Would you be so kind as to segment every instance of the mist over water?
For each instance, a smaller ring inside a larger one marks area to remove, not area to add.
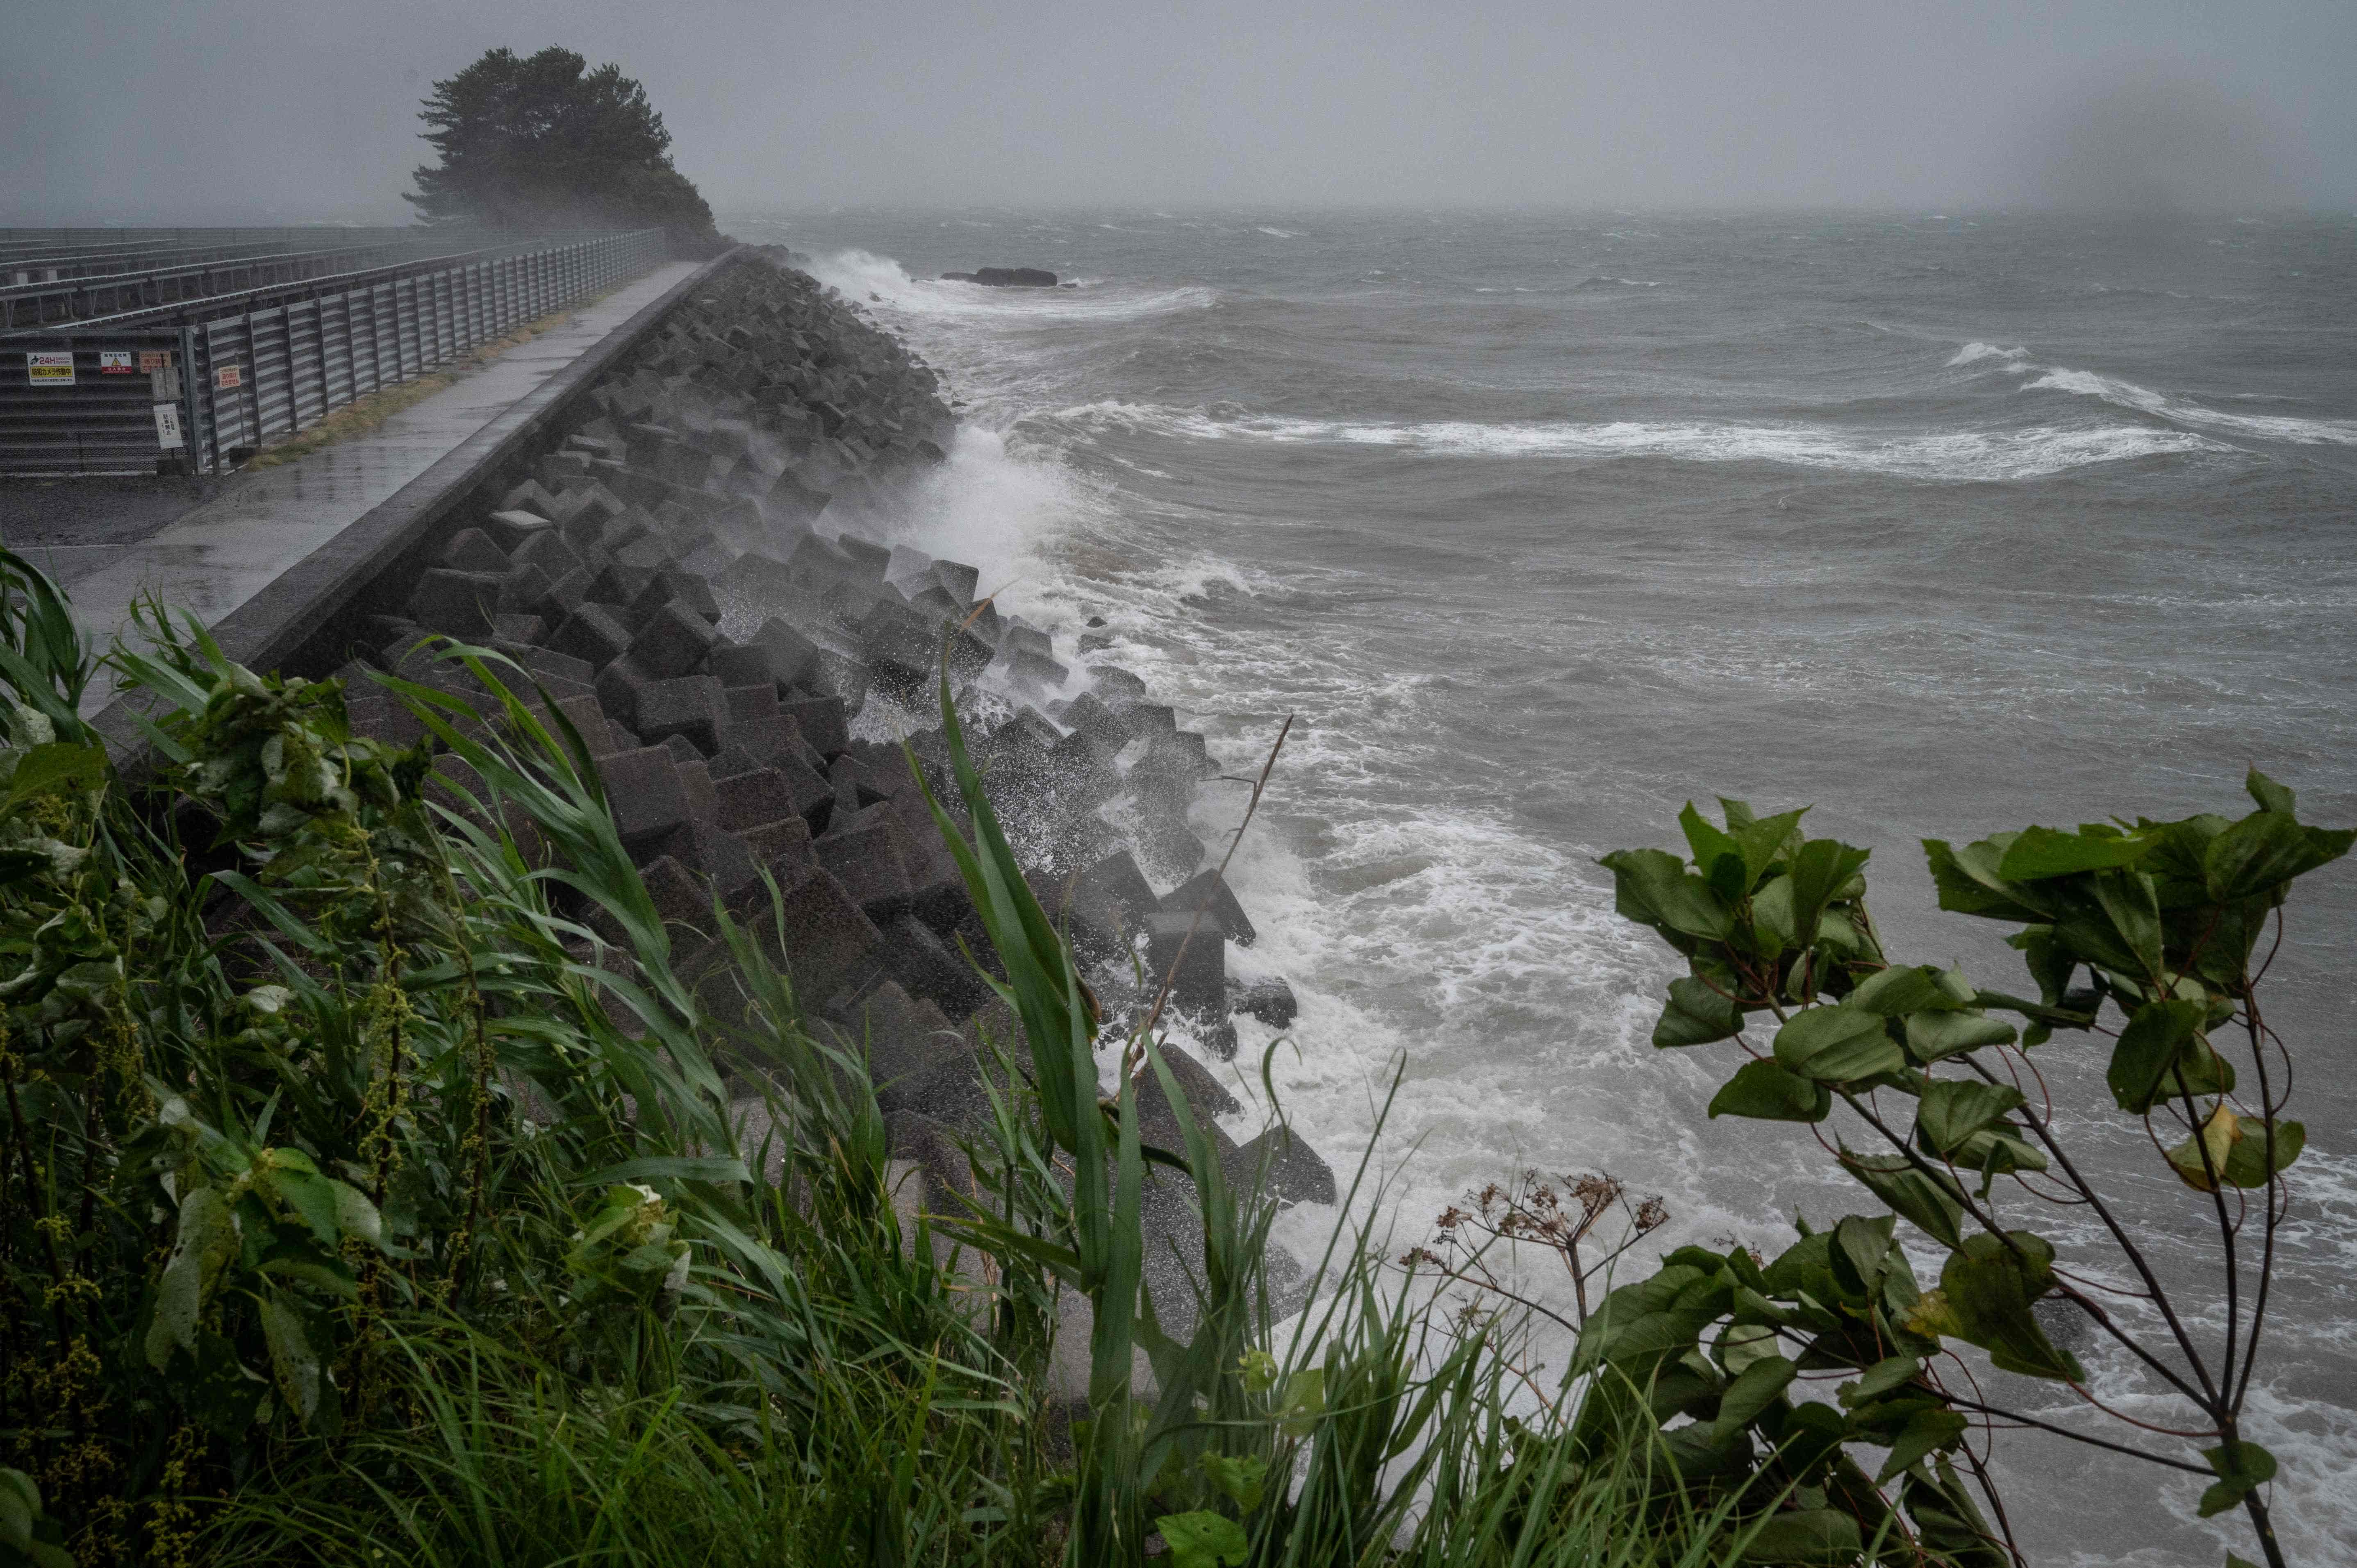
[[[987,210],[729,217],[735,233],[791,243],[947,374],[969,422],[950,461],[890,531],[920,547],[973,560],[1009,606],[1068,636],[1102,616],[1115,656],[1204,731],[1232,773],[1253,771],[1287,712],[1300,716],[1234,880],[1263,936],[1235,967],[1287,976],[1304,1010],[1273,1071],[1292,1115],[1340,1167],[1365,1145],[1395,1058],[1405,1075],[1377,1155],[1402,1246],[1452,1197],[1518,1167],[1612,1170],[1674,1211],[1660,1240],[1781,1246],[1794,1211],[1828,1222],[1862,1198],[1792,1130],[1704,1118],[1724,1059],[1646,1044],[1671,955],[1613,915],[1601,851],[1674,841],[1677,807],[1718,793],[1815,809],[1812,829],[1872,846],[1876,916],[1896,957],[1961,963],[1985,985],[2014,985],[2018,963],[1986,923],[1936,915],[1917,840],[2128,814],[2236,813],[2250,763],[2297,788],[2311,821],[2357,821],[2357,219],[1339,215],[1314,212],[1032,214]],[[2331,982],[2357,936],[2357,878],[2342,865],[2302,885],[2271,1008],[2302,1068],[2295,1112],[2310,1128],[2254,1425],[2283,1461],[2276,1515],[2295,1557],[2332,1561],[2357,1534],[2356,1097]],[[2193,1521],[2198,1484],[2015,1433],[1999,1443],[2017,1525],[2040,1561],[2146,1564],[2215,1560],[2231,1536]],[[2133,1212],[2167,1228],[2190,1211],[2146,1147],[2106,1116],[2085,1129]],[[2066,1036],[2039,1053],[2061,1100],[2103,1104],[2100,1047]],[[920,281],[977,264],[1044,264],[1083,286],[1039,294]],[[2124,1409],[2160,1411],[2126,1367],[2092,1357],[2099,1391]],[[2208,1255],[2189,1228],[2158,1249],[2180,1281]],[[2004,1398],[2061,1416],[2048,1390],[1994,1374]],[[1197,824],[1221,843],[1245,790]],[[1240,1019],[1249,1062],[1268,1034]]]

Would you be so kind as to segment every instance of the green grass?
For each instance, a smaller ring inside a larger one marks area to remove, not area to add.
[[[0,761],[0,1012],[9,1117],[0,1132],[0,1462],[38,1487],[49,1538],[83,1563],[846,1564],[1700,1564],[1736,1561],[1764,1499],[1687,1492],[1642,1422],[1575,1442],[1571,1397],[1511,1419],[1512,1334],[1458,1333],[1358,1234],[1338,1235],[1302,1313],[1273,1322],[1267,1203],[1231,1186],[1149,1039],[1119,1047],[1164,1080],[1186,1147],[1143,1149],[1131,1085],[1099,1103],[1091,998],[1006,845],[942,692],[953,766],[939,816],[991,931],[1018,1017],[991,1125],[970,1144],[976,1199],[907,1231],[888,1191],[887,1133],[861,1065],[805,1032],[765,914],[740,924],[715,910],[742,1008],[684,981],[578,736],[485,655],[449,654],[500,698],[489,724],[442,687],[398,686],[463,769],[428,802],[425,752],[401,753],[348,735],[336,686],[258,678],[230,664],[199,631],[149,615],[162,646],[114,667],[153,697],[159,781],[128,789],[73,714],[88,667],[62,598],[33,567],[0,551],[0,674],[14,693]],[[1179,1182],[1203,1219],[1192,1331],[1173,1337],[1140,1290],[1146,1181]],[[1052,1397],[1052,1338],[1073,1294],[1092,1304],[1086,1399]],[[728,1077],[766,1084],[770,1145],[737,1148]],[[964,1249],[962,1276],[936,1266],[936,1241]]]

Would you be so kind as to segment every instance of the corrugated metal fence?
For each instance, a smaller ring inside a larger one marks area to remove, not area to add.
[[[184,327],[7,338],[0,354],[0,473],[152,472],[165,450],[160,433],[175,418],[196,467],[215,472],[270,440],[296,433],[361,396],[421,375],[521,325],[645,272],[668,257],[662,231],[648,230],[533,249],[254,308]],[[172,368],[159,378],[142,369],[162,360]]]

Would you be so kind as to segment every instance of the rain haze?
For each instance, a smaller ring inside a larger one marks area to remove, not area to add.
[[[402,220],[421,95],[489,48],[567,47],[640,78],[675,137],[675,161],[723,213],[782,204],[1591,204],[1735,207],[2345,205],[2357,199],[2357,8],[2344,4],[1625,5],[1182,4],[1150,8],[1057,0],[1009,8],[886,2],[856,7],[723,4],[33,5],[17,0],[0,66],[0,125],[14,154],[0,175],[0,217],[16,223]]]
[[[1056,889],[1102,1014],[1101,1088],[1118,1094],[1123,1031],[1167,1030],[1223,1165],[1290,1205],[1272,1219],[1270,1279],[1309,1277],[1339,1224],[1445,1250],[1519,1173],[1572,1177],[1574,1256],[1545,1244],[1510,1260],[1535,1337],[1498,1363],[1515,1415],[1568,1417],[1577,1325],[1602,1280],[1577,1261],[1622,1211],[1634,1280],[1674,1248],[1806,1260],[1766,1288],[1875,1276],[1907,1324],[1945,1331],[1973,1394],[1860,1335],[1786,1360],[1756,1327],[1706,1336],[1760,1431],[1894,1434],[1908,1516],[1941,1512],[1924,1444],[1965,1444],[2024,1563],[2093,1568],[2347,1563],[2357,1538],[2357,1079],[2346,1060],[2357,857],[2303,875],[2266,950],[2266,1022],[2242,988],[2265,880],[2357,821],[2357,0],[0,0],[0,226],[245,229],[246,234],[0,234],[0,536],[42,552],[91,618],[158,589],[253,629],[301,603],[285,673],[348,682],[350,726],[392,746],[421,732],[368,677],[487,639],[543,688],[615,786],[598,884],[663,917],[750,909],[810,1031],[870,1051],[901,1194],[979,1191],[989,1058],[1017,1036],[959,956],[989,944],[911,777],[947,755],[953,697],[1013,862],[1006,886]],[[481,1041],[517,1039],[565,1123],[656,1074],[574,983],[447,1015],[397,1119],[256,1090],[260,1125],[337,1123],[317,1169],[447,1180],[408,1260],[514,1347],[519,1399],[602,1377],[636,1321],[680,1336],[657,1419],[702,1423],[770,1388],[752,1484],[577,1512],[694,1536],[697,1561],[773,1561],[770,1519],[708,1497],[863,1510],[902,1432],[966,1430],[804,1374],[823,1353],[894,1380],[897,1348],[951,1347],[985,1320],[921,1253],[853,1255],[669,1115],[574,1133]],[[347,1365],[307,1351],[283,1214],[268,1261],[203,1305],[216,1240],[285,1193],[158,1187],[183,1228],[165,1279],[102,1360],[156,1519],[233,1484],[278,1519],[334,1506],[374,1533],[437,1516],[582,1556],[538,1478],[606,1420],[518,1426],[519,1469],[464,1471],[480,1509],[298,1466],[414,1450],[278,1440]],[[1097,1337],[1018,1383],[995,1348],[960,1406],[1009,1443],[924,1439],[924,1507],[996,1542],[973,1561],[1036,1561],[1009,1477],[1061,1471],[1130,1429],[1101,1398],[1128,1305],[1063,1319]],[[855,1320],[798,1297],[791,1337],[687,1242],[633,1247],[633,1299],[550,1217],[605,1200],[597,1237],[637,1237],[664,1210],[630,1172],[747,1188],[813,1294],[847,1281],[896,1314],[877,1338],[795,1338]],[[81,751],[27,786],[0,701],[0,952],[61,952],[15,914],[35,875],[104,879],[46,835]],[[1755,1454],[1740,1402],[1691,1356],[1673,1380],[1687,1455],[1730,1477]],[[1378,1432],[1252,1356],[1189,1354],[1186,1374],[1281,1401],[1281,1431]],[[31,1299],[32,1236],[74,1233],[0,1199],[0,1429]],[[261,988],[220,1004],[221,1076],[243,1075],[303,1026]],[[157,1233],[111,1197],[90,1254],[133,1304],[155,1276]],[[199,1486],[183,1442],[214,1442],[171,1388],[276,1423]],[[1518,1463],[1462,1472],[1508,1500],[1431,1510],[1433,1540],[1512,1515],[1535,1530]],[[1164,1262],[1203,1235],[1183,1192],[1107,1244]],[[1786,1541],[1837,1540],[1860,1493],[1788,1490]],[[1083,1089],[1089,1040],[1047,1039],[1060,1098]],[[0,983],[12,1053],[49,994]],[[440,149],[420,139],[420,101],[461,73]],[[1241,1511],[1243,1447],[1156,1499],[1211,1481]],[[1606,1512],[1614,1560],[1642,1565],[1649,1526]],[[707,1007],[726,953],[673,948]],[[1034,1233],[1081,1233],[1047,1180]],[[2205,1492],[2257,1485],[2240,1509],[2203,1515]],[[436,1407],[355,1399],[353,1423]]]

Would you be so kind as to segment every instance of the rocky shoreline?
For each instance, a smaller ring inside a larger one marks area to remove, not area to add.
[[[715,898],[748,922],[793,983],[807,1024],[866,1054],[897,1154],[921,1167],[935,1208],[971,1185],[958,1144],[987,1114],[985,1036],[1019,1052],[1019,1025],[959,951],[989,957],[988,942],[894,733],[904,736],[939,799],[955,800],[931,693],[945,644],[963,720],[997,811],[1042,903],[1066,929],[1105,1006],[1110,1043],[1174,969],[1170,1008],[1212,1053],[1232,1055],[1238,1011],[1285,1028],[1296,1005],[1283,981],[1232,983],[1226,956],[1256,934],[1188,823],[1189,805],[1221,766],[1137,675],[983,602],[977,569],[824,526],[830,510],[855,510],[943,461],[955,427],[937,375],[837,295],[771,253],[744,252],[713,274],[586,392],[537,460],[495,478],[379,587],[338,647],[355,731],[406,742],[423,732],[408,711],[362,677],[380,668],[469,701],[484,696],[463,671],[419,645],[435,633],[496,649],[527,669],[596,757],[620,832],[673,937],[674,965],[722,1017],[737,993],[726,950],[707,933]],[[1239,1181],[1262,1173],[1282,1201],[1332,1201],[1333,1175],[1313,1151],[1279,1130],[1239,1145],[1212,1125],[1224,1163]],[[1171,1058],[1195,1112],[1206,1120],[1240,1108],[1211,1071],[1174,1047]],[[1176,1149],[1176,1122],[1149,1079],[1145,1136]],[[781,923],[770,921],[765,870],[780,887]],[[447,756],[437,765],[464,784],[465,765]]]

